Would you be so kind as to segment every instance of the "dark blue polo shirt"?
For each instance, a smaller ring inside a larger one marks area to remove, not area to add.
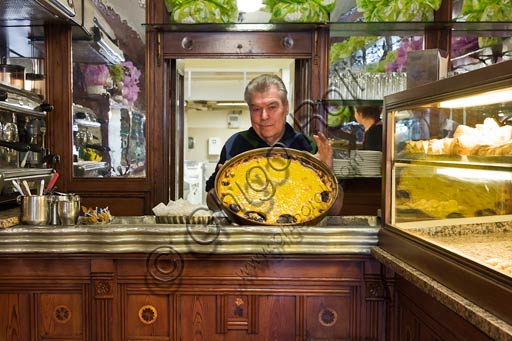
[[[272,147],[258,136],[252,127],[248,129],[248,130],[236,133],[227,140],[221,152],[219,161],[217,164],[214,172],[206,182],[206,191],[208,191],[214,187],[215,183],[215,178],[219,169],[218,165],[223,164],[228,160],[243,152],[259,148]],[[314,155],[317,151],[317,145],[313,138],[307,135],[294,131],[291,125],[286,122],[285,129],[285,133],[279,142],[285,146],[293,149],[310,152]]]

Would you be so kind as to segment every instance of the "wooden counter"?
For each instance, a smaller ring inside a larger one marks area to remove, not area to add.
[[[331,217],[317,226],[292,227],[222,226],[195,226],[155,224],[149,217],[138,217],[107,225],[59,227],[16,226],[0,231],[0,304],[3,308],[0,317],[0,339],[36,340],[43,339],[90,340],[241,340],[384,339],[386,306],[380,264],[370,256],[371,247],[376,245],[379,228],[374,217],[350,218]]]

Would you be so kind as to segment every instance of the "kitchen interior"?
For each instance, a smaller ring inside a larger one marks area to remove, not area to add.
[[[411,27],[381,26],[397,34],[379,38],[335,62],[328,62],[327,97],[319,100],[331,121],[326,128],[335,150],[334,174],[345,190],[345,211],[338,217],[328,217],[316,226],[223,226],[213,234],[215,243],[197,238],[189,223],[157,223],[151,209],[160,201],[183,198],[193,205],[205,205],[204,183],[215,168],[222,145],[230,135],[251,125],[242,90],[250,79],[261,73],[280,74],[289,89],[290,123],[294,124],[301,58],[254,57],[246,58],[186,57],[166,51],[165,35],[189,28],[163,24],[164,0],[3,0],[0,7],[0,205],[18,213],[4,221],[0,256],[6,265],[0,276],[0,304],[21,312],[21,339],[53,337],[63,339],[189,339],[194,331],[226,338],[256,340],[263,334],[270,339],[369,339],[387,340],[434,337],[506,340],[512,335],[511,316],[502,300],[480,293],[495,292],[502,298],[512,297],[507,252],[491,258],[474,246],[468,254],[463,242],[475,239],[488,250],[497,242],[482,242],[485,230],[507,251],[510,226],[505,220],[509,203],[507,180],[496,184],[488,178],[510,172],[509,160],[503,155],[477,155],[435,154],[427,143],[451,141],[457,124],[477,127],[485,118],[496,119],[506,131],[510,100],[473,109],[441,109],[437,99],[471,91],[448,79],[436,89],[423,84],[425,93],[438,96],[417,99],[402,61],[410,51],[426,47],[423,26],[413,27],[411,36],[398,37]],[[478,26],[454,26],[449,77],[458,76],[479,91],[509,87],[511,28],[509,22],[481,27],[483,39],[500,37],[498,46],[475,48],[480,38]],[[385,133],[387,150],[377,158],[352,164],[362,141],[362,128],[347,108],[359,105],[382,107],[384,96],[390,96],[381,117],[390,124]],[[458,174],[463,169],[476,169],[477,178],[450,183],[460,196],[471,182],[479,182],[470,189],[496,207],[478,206],[465,217],[466,207],[445,208],[437,191],[443,166]],[[330,47],[348,42],[352,26],[337,25],[339,21],[360,21],[355,1],[337,1],[331,15]],[[50,49],[67,44],[48,37],[48,31],[70,40],[69,84],[58,70],[61,55]],[[41,201],[45,214],[36,217],[18,214],[26,199],[57,196],[58,202]],[[393,51],[399,55],[385,72],[365,72]],[[444,58],[431,50],[421,55],[420,65],[437,68]],[[183,79],[182,100],[173,101],[172,67]],[[243,22],[268,21],[269,13],[249,10],[238,17]],[[53,210],[74,207],[73,215],[84,214],[81,205],[97,220],[68,218]],[[67,84],[71,101],[50,94]],[[369,26],[354,27],[358,37],[377,31]],[[13,330],[9,322],[0,322],[0,337]],[[469,46],[453,47],[471,30]],[[180,272],[176,279],[163,262],[170,261]],[[430,189],[435,192],[425,207],[418,207]],[[463,1],[449,1],[454,13],[461,10]],[[399,175],[417,171],[408,184]],[[433,36],[447,34],[443,27],[434,26]],[[163,162],[170,171],[153,173]],[[89,315],[109,317],[92,323]],[[413,154],[397,152],[405,144]],[[499,204],[488,198],[490,193],[500,197]],[[193,317],[203,314],[202,322],[192,323]],[[72,30],[60,32],[60,27],[72,25]],[[475,238],[466,238],[467,231],[477,233]],[[450,244],[455,234],[460,245]],[[148,270],[153,260],[157,268]]]
[[[293,112],[293,79],[294,61],[287,59],[222,60],[186,59],[179,62],[185,76],[185,116],[184,120],[186,129],[185,139],[186,143],[184,174],[184,198],[195,204],[206,204],[205,183],[214,170],[218,161],[222,147],[227,139],[236,132],[246,130],[250,125],[250,118],[248,109],[243,97],[246,84],[254,77],[263,73],[270,73],[280,75],[289,90],[290,113]],[[293,117],[289,114],[288,121],[293,124]]]

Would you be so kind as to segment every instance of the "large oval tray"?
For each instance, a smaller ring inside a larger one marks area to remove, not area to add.
[[[224,212],[237,223],[247,225],[314,225],[326,216],[328,210],[334,203],[338,195],[338,189],[337,180],[332,170],[325,164],[309,153],[281,147],[271,147],[252,150],[238,155],[226,162],[216,176],[215,185],[215,193]]]

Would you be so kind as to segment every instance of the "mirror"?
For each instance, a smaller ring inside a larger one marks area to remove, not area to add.
[[[145,2],[137,1],[131,6],[127,6],[126,2],[114,1],[84,0],[84,29],[90,31],[93,39],[74,37],[72,50],[73,66],[73,124],[72,128],[73,142],[73,177],[102,177],[146,177],[146,109],[144,84],[145,54],[145,34],[143,25],[145,17]]]

